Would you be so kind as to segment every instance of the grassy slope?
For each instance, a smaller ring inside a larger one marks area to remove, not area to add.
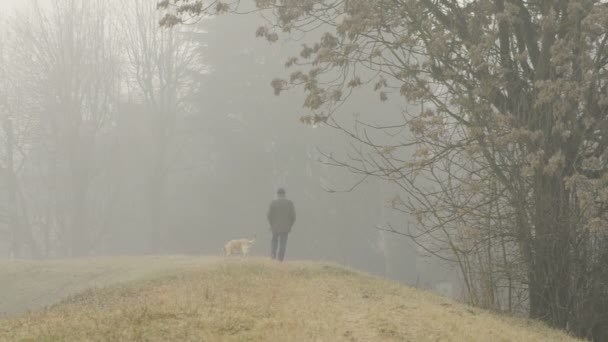
[[[50,275],[38,274],[51,266],[60,275],[72,274],[76,282],[82,280],[90,285],[91,269],[95,269],[107,283],[119,282],[105,288],[85,291],[45,310],[0,319],[0,341],[298,341],[571,341],[575,339],[531,321],[494,315],[464,306],[443,297],[333,265],[304,262],[296,262],[281,264],[259,259],[242,259],[220,260],[201,258],[174,257],[170,258],[134,258],[100,259],[33,264],[0,265],[0,280],[7,270],[25,286],[28,279],[42,280]],[[124,270],[138,270],[135,275]],[[44,287],[38,283],[30,287]],[[42,289],[33,292],[43,293]]]
[[[217,258],[208,257],[204,258],[197,258],[182,256],[173,256],[169,257],[135,257],[82,259],[78,260],[34,262],[24,261],[0,261],[0,315],[23,313],[28,310],[39,309],[47,305],[53,304],[69,296],[94,287],[101,287],[116,283],[161,276],[165,273],[181,270],[187,270],[193,266],[217,261]]]

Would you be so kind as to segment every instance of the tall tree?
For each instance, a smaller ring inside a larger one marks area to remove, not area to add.
[[[126,34],[126,48],[132,80],[129,84],[131,100],[141,103],[148,117],[144,119],[149,131],[150,154],[147,159],[146,181],[144,198],[149,230],[149,251],[155,253],[160,251],[162,240],[167,233],[160,230],[166,227],[167,184],[173,156],[172,151],[175,135],[177,119],[187,112],[187,100],[196,89],[195,81],[204,68],[199,55],[195,53],[196,43],[191,39],[192,31],[178,28],[163,28],[158,25],[160,16],[153,1],[136,0],[138,1],[123,1],[125,12],[124,26]]]
[[[386,127],[361,122],[350,135],[369,148],[352,160],[335,161],[357,172],[391,180],[407,197],[394,199],[394,207],[416,217],[425,247],[433,242],[450,250],[465,271],[467,262],[459,257],[489,240],[486,257],[493,255],[492,245],[503,241],[516,264],[524,268],[522,282],[527,287],[530,316],[579,334],[601,340],[608,338],[608,305],[603,294],[607,291],[605,202],[608,194],[607,147],[608,76],[607,72],[608,8],[603,1],[585,0],[520,1],[516,0],[460,1],[442,0],[371,0],[256,0],[257,7],[275,13],[273,25],[259,28],[257,34],[275,42],[282,32],[294,34],[317,29],[327,30],[313,46],[304,45],[299,56],[294,56],[287,65],[298,69],[286,80],[274,80],[275,93],[298,85],[308,93],[304,105],[312,112],[304,120],[325,123],[345,131],[332,114],[356,89],[370,83],[381,101],[396,93],[411,103],[420,103],[419,110],[407,112],[402,122]],[[158,5],[169,10],[161,24],[171,25],[188,21],[193,16],[239,9],[220,1],[165,1]],[[372,131],[395,135],[395,131],[406,126],[415,134],[415,141],[398,140],[393,144],[376,143]],[[413,144],[416,148],[413,161],[405,161]],[[490,259],[485,261],[490,274],[496,272]]]
[[[23,202],[19,195],[20,191],[18,182],[19,162],[23,160],[23,155],[16,155],[25,143],[17,138],[19,131],[14,123],[15,119],[21,119],[19,123],[27,122],[29,118],[18,118],[18,115],[23,113],[24,108],[15,101],[19,96],[20,87],[16,85],[10,86],[16,80],[9,69],[12,64],[12,59],[4,48],[0,48],[0,76],[3,80],[0,84],[0,117],[2,124],[2,129],[0,135],[4,149],[0,154],[4,157],[0,168],[3,178],[2,184],[5,190],[6,198],[4,198],[3,215],[3,221],[7,223],[10,246],[9,252],[10,256],[19,258],[24,255],[23,247],[28,246],[32,256],[40,257],[40,252],[33,238],[31,228],[28,223],[28,218],[24,217]],[[1,39],[5,37],[0,36],[0,46],[5,47]]]
[[[19,99],[24,105],[34,103],[36,118],[30,142],[30,149],[38,153],[45,150],[50,153],[42,155],[44,166],[39,170],[43,176],[42,182],[47,189],[54,218],[60,222],[60,231],[56,234],[61,241],[63,255],[80,256],[87,254],[91,246],[90,189],[99,167],[95,158],[97,137],[110,122],[110,117],[119,93],[119,54],[116,42],[116,36],[110,23],[109,7],[106,1],[55,0],[50,8],[36,1],[31,4],[29,15],[23,14],[13,24],[14,47],[12,55],[20,57],[14,67],[19,73],[19,86],[26,86],[28,93],[22,93]],[[34,162],[32,157],[28,162]]]

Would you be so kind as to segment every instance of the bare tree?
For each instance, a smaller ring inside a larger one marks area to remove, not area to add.
[[[126,47],[128,66],[130,71],[129,94],[130,100],[142,104],[147,116],[144,123],[148,130],[148,142],[152,147],[146,161],[145,203],[149,244],[149,252],[156,253],[160,252],[162,238],[167,232],[162,230],[168,226],[166,220],[166,191],[170,168],[174,161],[176,119],[187,111],[187,99],[196,89],[195,77],[203,71],[204,67],[196,50],[197,45],[190,37],[194,29],[170,28],[159,27],[158,23],[161,17],[157,11],[155,3],[148,1],[123,1],[125,17],[123,22],[126,35]]]
[[[40,184],[45,186],[48,209],[52,214],[47,215],[47,224],[59,228],[53,234],[60,240],[62,253],[73,256],[87,255],[92,243],[90,236],[92,225],[88,217],[90,211],[89,202],[91,183],[100,168],[95,159],[97,137],[110,122],[113,107],[119,93],[119,58],[116,39],[110,22],[109,7],[106,1],[55,0],[50,8],[32,1],[30,15],[23,13],[12,25],[14,44],[14,55],[20,58],[15,70],[19,72],[20,84],[25,85],[27,90],[19,100],[23,103],[35,102],[32,107],[37,117],[30,138],[30,149],[34,152],[28,162],[40,161]],[[40,197],[37,192],[32,199]]]
[[[19,181],[19,175],[23,170],[28,143],[26,137],[31,121],[28,111],[32,108],[29,102],[20,102],[27,90],[20,84],[16,64],[17,59],[10,52],[15,47],[12,43],[9,30],[3,30],[0,40],[2,42],[0,50],[0,116],[2,123],[2,130],[0,136],[2,136],[4,163],[2,170],[3,185],[6,191],[6,196],[3,208],[3,220],[9,228],[10,255],[17,258],[26,255],[41,257],[39,246],[35,239],[31,224],[31,219],[28,212],[28,206],[23,197],[23,187]]]

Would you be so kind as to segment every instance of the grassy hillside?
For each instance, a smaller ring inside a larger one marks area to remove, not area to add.
[[[233,258],[229,260],[179,257],[164,258],[117,258],[41,263],[0,264],[0,279],[17,279],[20,285],[9,285],[11,294],[24,298],[21,292],[42,295],[48,283],[52,289],[46,301],[58,300],[55,293],[57,284],[78,283],[82,287],[98,284],[113,284],[101,289],[90,289],[68,298],[46,309],[0,319],[0,341],[434,341],[575,341],[566,335],[531,321],[495,315],[459,304],[443,297],[333,265],[305,262],[275,263],[268,260]],[[7,284],[0,284],[1,300],[7,300]],[[36,303],[23,299],[30,307]]]
[[[210,257],[198,258],[179,256],[163,257],[123,257],[84,259],[65,261],[50,261],[40,262],[0,260],[0,315],[15,314],[37,309],[56,303],[62,299],[90,288],[101,287],[116,283],[146,279],[146,277],[161,277],[165,274],[174,272],[187,271],[193,267],[217,261],[219,259]]]

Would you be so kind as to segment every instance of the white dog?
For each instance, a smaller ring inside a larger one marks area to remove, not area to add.
[[[239,253],[244,256],[247,256],[250,248],[254,243],[256,239],[255,235],[252,239],[247,239],[231,240],[226,243],[224,247],[224,256],[228,256]]]

